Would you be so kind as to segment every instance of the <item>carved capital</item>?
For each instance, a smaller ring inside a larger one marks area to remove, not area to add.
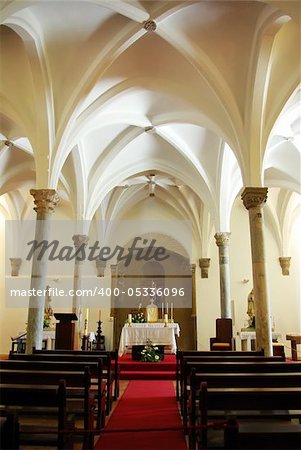
[[[117,264],[111,264],[110,267],[111,271],[111,275],[114,276],[118,275],[117,274],[117,268],[118,268]]]
[[[218,247],[223,246],[225,246],[229,244],[229,241],[231,234],[230,232],[219,232],[214,235],[216,242],[216,243]]]
[[[48,214],[53,212],[55,207],[58,203],[59,202],[59,198],[55,190],[53,189],[31,189],[30,194],[34,197],[34,201],[35,205],[34,210],[39,214]]]
[[[87,235],[77,234],[75,235],[73,235],[72,240],[73,238],[74,245],[77,251],[81,246],[87,247],[86,246],[89,240],[89,237]]]
[[[282,275],[287,276],[289,276],[289,272],[291,260],[291,257],[279,257],[279,260],[282,271]]]
[[[196,266],[197,265],[193,263],[189,265],[191,266],[190,267],[191,273],[195,273]]]
[[[201,269],[201,278],[208,278],[208,274],[210,265],[210,258],[200,258],[199,261],[199,266]]]
[[[106,261],[101,261],[103,260],[96,259],[95,262],[96,263],[97,277],[102,277],[104,276],[104,272],[106,267]]]
[[[18,276],[22,261],[22,258],[18,257],[10,258],[9,257],[11,264],[11,276]]]
[[[248,211],[251,208],[263,205],[267,200],[268,187],[246,187],[241,195],[242,200],[245,207]]]
[[[149,32],[153,32],[155,31],[157,27],[156,23],[152,20],[149,20],[145,21],[143,26],[145,30]]]

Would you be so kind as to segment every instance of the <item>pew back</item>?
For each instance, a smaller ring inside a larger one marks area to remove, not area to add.
[[[61,449],[65,448],[65,438],[63,432],[67,427],[66,404],[66,389],[64,380],[61,379],[58,386],[48,386],[46,385],[40,386],[17,384],[10,384],[0,383],[0,394],[1,410],[5,412],[7,408],[11,409],[11,407],[22,408],[28,408],[32,411],[37,407],[40,415],[41,413],[40,408],[47,408],[48,412],[52,412],[57,418],[57,429],[58,433],[57,438],[57,447]],[[35,426],[34,433],[38,433],[39,429]]]

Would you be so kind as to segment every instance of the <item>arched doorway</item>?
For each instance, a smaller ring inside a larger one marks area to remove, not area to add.
[[[160,295],[156,295],[155,301],[159,311],[159,319],[162,319],[162,305],[165,308],[173,303],[173,321],[179,323],[181,332],[178,341],[178,347],[183,350],[196,348],[197,341],[193,303],[193,296],[195,291],[194,280],[194,273],[191,265],[189,259],[176,251],[168,250],[169,259],[168,263],[155,261],[132,261],[131,265],[127,266],[122,261],[117,264],[112,284],[117,287],[120,294],[112,299],[112,315],[114,318],[114,348],[118,348],[121,331],[127,319],[129,313],[133,313],[139,309],[144,310],[150,301],[149,296],[142,296],[128,295],[136,291],[139,292],[149,288],[155,286]],[[179,294],[181,288],[184,293],[185,298]],[[173,295],[176,291],[177,295]]]

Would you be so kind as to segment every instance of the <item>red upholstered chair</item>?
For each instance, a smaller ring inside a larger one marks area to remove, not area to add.
[[[235,338],[233,338],[232,323],[232,318],[220,318],[216,320],[216,337],[210,338],[210,350],[235,350]]]

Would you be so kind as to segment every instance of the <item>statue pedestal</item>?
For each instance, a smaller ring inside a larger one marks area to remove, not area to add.
[[[237,332],[237,335],[240,337],[241,341],[241,350],[245,351],[246,350],[255,350],[256,348],[256,333],[255,329],[249,328],[243,328],[242,327],[241,332]],[[273,342],[277,342],[279,340],[277,339],[282,339],[282,335],[278,332],[272,331],[272,336]]]

